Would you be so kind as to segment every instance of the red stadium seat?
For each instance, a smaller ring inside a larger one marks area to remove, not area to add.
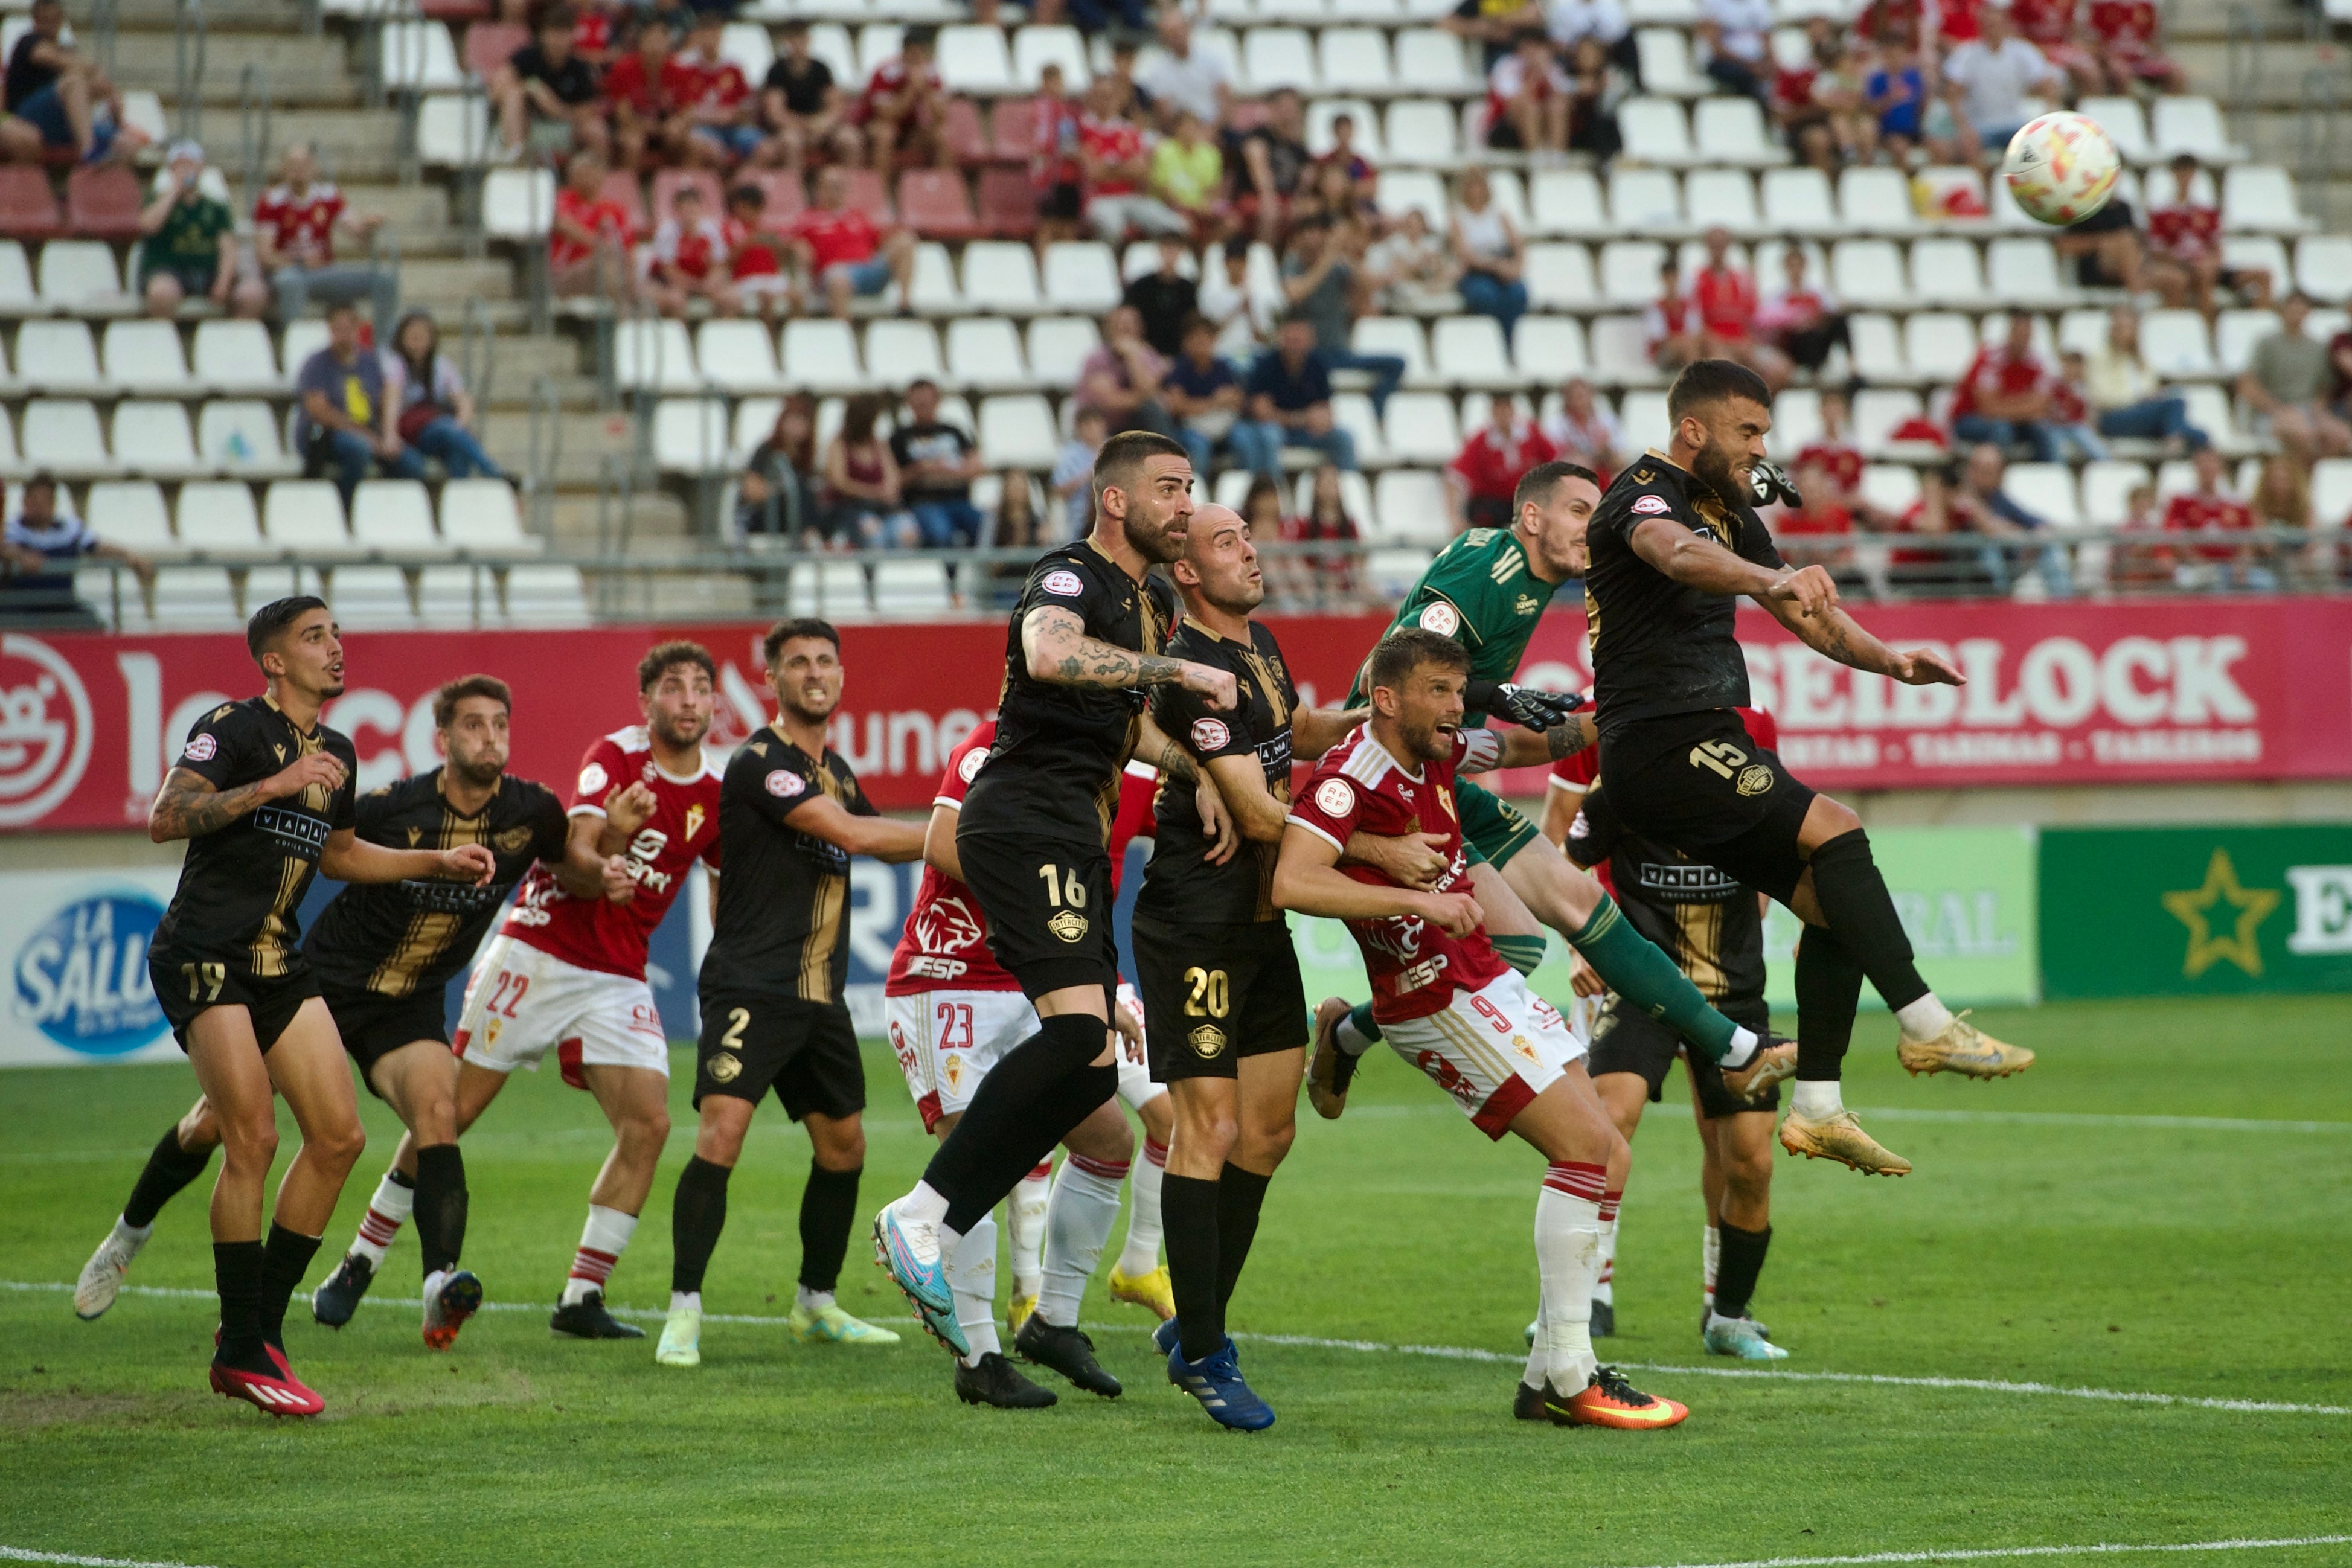
[[[607,175],[601,192],[603,197],[619,204],[634,227],[643,234],[651,227],[638,179],[634,173],[626,171],[614,171]]]
[[[782,234],[806,205],[804,188],[798,172],[772,170],[754,171],[745,170],[737,176],[734,183],[755,185],[762,191],[765,198],[761,226],[766,230]]]
[[[459,24],[484,20],[495,14],[490,0],[421,0],[419,10],[425,19],[440,21],[448,24]]]
[[[990,234],[1001,238],[1026,239],[1034,234],[1038,221],[1037,195],[1025,169],[998,166],[982,171],[979,180],[977,219]]]
[[[897,221],[888,192],[880,174],[870,169],[845,170],[846,177],[845,206],[866,214],[878,225],[888,225]]]
[[[716,175],[705,170],[664,169],[656,172],[652,181],[652,224],[657,225],[672,216],[674,199],[678,190],[689,184],[703,192],[706,214],[712,217],[724,217],[720,183]]]
[[[467,73],[487,80],[520,49],[530,41],[530,30],[521,24],[477,22],[465,34],[462,55],[464,68]]]
[[[961,164],[970,165],[986,162],[989,156],[988,142],[977,104],[966,98],[952,98],[949,101],[941,134],[954,159]]]
[[[993,101],[991,113],[990,136],[993,159],[1002,162],[1025,163],[1033,154],[1034,120],[1034,98],[1001,98]]]
[[[139,236],[142,193],[136,175],[120,164],[77,166],[67,178],[66,223],[68,230],[75,235],[125,242]]]
[[[47,174],[41,168],[27,164],[0,164],[0,236],[37,241],[57,236],[64,230],[59,211]]]
[[[985,237],[992,231],[975,217],[965,179],[957,170],[910,170],[900,177],[898,196],[901,220],[926,239],[958,240]]]

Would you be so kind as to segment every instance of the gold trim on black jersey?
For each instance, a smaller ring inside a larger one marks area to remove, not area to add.
[[[416,992],[421,973],[441,956],[463,921],[461,914],[441,910],[418,910],[411,915],[399,941],[364,981],[365,988],[389,997],[404,998]],[[447,775],[445,768],[436,780],[436,792],[443,803],[435,848],[445,851],[460,845],[487,843],[485,833],[490,814],[504,790],[503,777],[479,812],[469,818],[459,815],[448,802],[445,789]],[[420,830],[409,828],[413,846]]]

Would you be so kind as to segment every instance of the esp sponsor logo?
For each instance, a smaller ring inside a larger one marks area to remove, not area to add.
[[[114,1056],[138,1049],[159,1037],[166,1026],[147,972],[147,954],[164,911],[154,899],[141,891],[100,893],[62,906],[23,943],[12,964],[15,1013],[57,1045],[91,1056]]]

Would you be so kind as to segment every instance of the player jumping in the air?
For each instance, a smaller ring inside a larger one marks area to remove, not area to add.
[[[1465,783],[1459,794],[1471,873],[1497,953],[1523,976],[1534,972],[1546,952],[1545,925],[1558,931],[1621,996],[1697,1046],[1744,1090],[1774,1083],[1793,1067],[1794,1051],[1734,1022],[1714,1009],[1664,954],[1625,921],[1599,883],[1571,864],[1516,809],[1476,783]],[[1571,715],[1565,700],[1509,684],[1554,589],[1585,570],[1585,532],[1600,493],[1591,470],[1553,461],[1528,470],[1516,489],[1511,528],[1473,528],[1447,546],[1408,594],[1391,630],[1417,628],[1458,641],[1471,658],[1467,723],[1480,724],[1488,711],[1531,727],[1570,727],[1589,744],[1595,732],[1591,716]],[[1319,1113],[1337,1115],[1354,1060],[1381,1037],[1375,1009],[1332,998],[1318,1006],[1309,1092]],[[1366,674],[1360,674],[1350,705],[1364,701]]]
[[[924,837],[926,868],[885,980],[887,1035],[925,1129],[945,1140],[1003,1053],[1039,1030],[1036,1012],[988,948],[986,918],[961,875],[955,831],[968,787],[987,762],[997,727],[992,720],[976,727],[949,756]],[[1151,1306],[1170,1287],[1157,1256],[1161,1199],[1157,1184],[1173,1117],[1164,1087],[1150,1081],[1135,1012],[1122,994],[1117,1014],[1118,1099],[1141,1113],[1159,1156],[1132,1168],[1133,1141],[1115,1103],[1100,1105],[1063,1140],[1070,1154],[1058,1177],[1042,1161],[1004,1201],[1014,1281],[1005,1317],[1018,1352],[1024,1335],[1036,1343],[1051,1325],[1075,1329],[1084,1291],[1116,1218],[1118,1181],[1131,1167],[1136,1179],[1126,1250],[1110,1276],[1115,1296]],[[967,1350],[959,1355],[954,1385],[961,1400],[1008,1408],[1042,1408],[1057,1403],[1056,1395],[1028,1381],[1003,1355],[992,1316],[996,1222],[983,1217],[945,1264]],[[1150,785],[1132,766],[1123,776],[1109,849],[1114,874],[1131,839],[1150,827]],[[1051,1296],[1036,1330],[1028,1324]]]
[[[1130,431],[1106,443],[1092,471],[1096,524],[1087,538],[1046,554],[1034,566],[1010,624],[996,743],[967,794],[956,834],[960,872],[986,915],[990,949],[1036,1007],[1040,1029],[998,1060],[913,1191],[883,1208],[874,1223],[877,1257],[937,1338],[967,1354],[943,1261],[1038,1162],[1117,1092],[1111,1023],[1118,977],[1107,844],[1123,764],[1140,743],[1164,761],[1171,747],[1141,715],[1144,689],[1174,682],[1202,692],[1221,712],[1236,701],[1231,674],[1160,654],[1172,610],[1164,587],[1146,581],[1148,567],[1180,555],[1192,511],[1190,463],[1173,440]],[[1076,1326],[1052,1325],[1022,1353],[1104,1394],[1117,1390]]]
[[[850,1315],[834,1294],[855,1221],[856,1194],[865,1156],[863,1064],[845,1000],[850,857],[864,854],[897,863],[920,855],[921,829],[881,817],[866,799],[847,762],[826,744],[826,725],[840,702],[845,677],[837,631],[819,619],[779,621],[765,635],[762,651],[779,716],[733,751],[720,791],[719,827],[725,865],[699,979],[701,1025],[694,1099],[699,1116],[694,1153],[678,1176],[673,1203],[673,1294],[656,1360],[667,1366],[698,1366],[703,1278],[726,1218],[728,1185],[759,1102],[772,1088],[789,1116],[808,1128],[813,1159],[800,1205],[801,1272],[789,1327],[803,1341],[890,1345],[898,1336]]]
[[[1649,452],[1620,472],[1592,517],[1586,588],[1604,777],[1624,828],[1707,863],[1790,907],[1808,925],[1794,967],[1801,1024],[1793,1104],[1779,1133],[1783,1147],[1873,1174],[1901,1176],[1911,1167],[1869,1137],[1843,1105],[1838,1083],[1864,977],[1898,1019],[1898,1058],[1906,1071],[2000,1077],[2030,1067],[2033,1053],[1990,1038],[1946,1008],[1918,975],[1907,938],[1854,812],[1804,785],[1748,732],[1734,710],[1750,700],[1746,664],[1734,632],[1736,596],[1750,597],[1811,648],[1855,669],[1910,685],[1965,684],[1961,674],[1935,651],[1891,649],[1839,608],[1836,583],[1824,567],[1789,568],[1753,508],[1776,496],[1796,499],[1763,451],[1771,423],[1769,390],[1753,371],[1729,361],[1700,361],[1683,369],[1668,395],[1673,432],[1666,452]]]
[[[1638,1392],[1593,1355],[1588,1321],[1600,1258],[1601,1199],[1622,1184],[1628,1149],[1596,1096],[1565,1023],[1496,953],[1485,933],[1465,860],[1457,772],[1557,758],[1569,737],[1463,729],[1469,653],[1441,633],[1408,627],[1377,643],[1364,676],[1374,706],[1371,720],[1323,758],[1292,809],[1275,873],[1273,898],[1283,908],[1346,920],[1371,976],[1377,1016],[1390,1047],[1447,1092],[1474,1125],[1494,1140],[1515,1132],[1549,1162],[1535,1208],[1535,1245],[1540,1281],[1540,1316],[1513,1414],[1522,1419],[1643,1428],[1674,1426],[1688,1414],[1680,1404]],[[1431,890],[1407,888],[1374,868],[1339,864],[1351,833],[1433,834],[1448,867]]]
[[[190,841],[179,883],[147,957],[152,985],[217,1121],[225,1155],[210,1208],[221,1322],[210,1378],[215,1391],[279,1415],[318,1415],[325,1403],[293,1375],[283,1350],[286,1305],[315,1253],[344,1181],[365,1142],[338,1034],[312,967],[297,946],[300,899],[318,871],[341,882],[386,883],[431,878],[481,884],[494,873],[492,853],[481,844],[396,851],[360,841],[353,831],[354,747],[319,721],[322,704],[343,692],[343,657],[333,618],[321,600],[300,595],[263,605],[247,623],[247,648],[268,681],[266,695],[218,706],[194,726],[150,810],[151,838]],[[261,1239],[264,1185],[278,1145],[274,1096],[284,1095],[304,1141],[281,1183],[267,1243]]]
[[[1654,1019],[1612,997],[1593,1030],[1588,1067],[1598,1094],[1629,1145],[1678,1054],[1685,1055],[1702,1153],[1702,1188],[1707,1214],[1704,1249],[1702,1339],[1710,1354],[1773,1361],[1788,1355],[1747,1312],[1769,1245],[1770,1145],[1779,1097],[1777,1085],[1745,1098],[1727,1092],[1718,1068],[1690,1052]],[[1552,788],[1545,829],[1576,863],[1606,873],[1624,916],[1669,954],[1716,1006],[1748,1027],[1762,1031],[1768,1020],[1761,896],[1712,867],[1624,829],[1590,748],[1554,765]],[[1611,1298],[1617,1229],[1613,1217],[1604,1216],[1602,1265],[1595,1322]],[[1759,745],[1770,751],[1777,737],[1769,714],[1743,708],[1739,715]],[[1580,966],[1575,980],[1579,992],[1599,990],[1599,980]]]

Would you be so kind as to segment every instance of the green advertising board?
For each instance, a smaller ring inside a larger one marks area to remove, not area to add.
[[[2277,826],[2045,831],[2041,836],[2042,964],[2045,991],[2051,998],[2234,994],[2249,992],[2352,992],[2352,823]]]

